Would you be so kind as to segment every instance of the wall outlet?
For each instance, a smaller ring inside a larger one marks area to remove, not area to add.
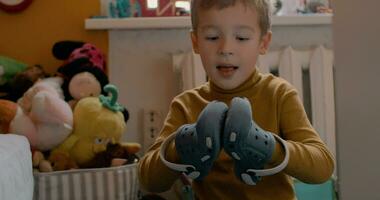
[[[148,148],[153,144],[159,133],[162,127],[163,119],[162,112],[158,110],[154,109],[144,109],[144,119],[143,123],[144,129],[143,144],[143,148],[144,154]]]

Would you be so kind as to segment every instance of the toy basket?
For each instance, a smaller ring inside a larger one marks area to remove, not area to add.
[[[34,195],[33,200],[54,200],[56,199],[65,200],[131,200],[138,199],[139,185],[137,171],[137,163],[134,163],[118,167],[87,169],[81,169],[43,173],[38,172],[34,173]]]

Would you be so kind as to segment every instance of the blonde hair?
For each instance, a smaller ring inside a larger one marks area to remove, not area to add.
[[[199,19],[198,18],[198,14],[199,10],[205,10],[210,9],[215,7],[219,9],[227,8],[227,7],[235,5],[238,1],[242,3],[247,7],[255,8],[259,18],[259,26],[261,30],[261,34],[262,36],[266,34],[271,28],[271,8],[270,3],[266,0],[192,0],[191,5],[191,16],[192,28],[195,32],[196,31],[198,24]]]

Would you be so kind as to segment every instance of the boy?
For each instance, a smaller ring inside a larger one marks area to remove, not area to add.
[[[160,135],[140,162],[139,166],[141,183],[148,190],[154,192],[166,192],[180,175],[180,171],[195,179],[192,184],[196,197],[200,199],[271,199],[292,200],[296,199],[291,176],[308,183],[321,183],[329,179],[334,169],[334,161],[329,151],[310,124],[295,89],[283,79],[259,73],[255,66],[259,54],[265,54],[271,41],[269,4],[264,0],[193,0],[192,5],[192,27],[191,38],[195,53],[200,54],[204,68],[209,78],[209,82],[194,89],[186,91],[174,98]],[[258,169],[266,168],[277,167],[270,173],[261,173]]]

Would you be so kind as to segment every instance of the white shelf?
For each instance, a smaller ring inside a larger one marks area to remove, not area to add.
[[[135,18],[120,18],[88,19],[85,20],[85,29],[90,30],[127,29],[166,29],[187,28],[191,28],[191,22],[190,17],[139,17]],[[324,14],[314,14],[312,15],[305,15],[283,16],[274,16],[272,19],[272,26],[297,26],[320,25],[330,25],[332,22],[332,15]]]

